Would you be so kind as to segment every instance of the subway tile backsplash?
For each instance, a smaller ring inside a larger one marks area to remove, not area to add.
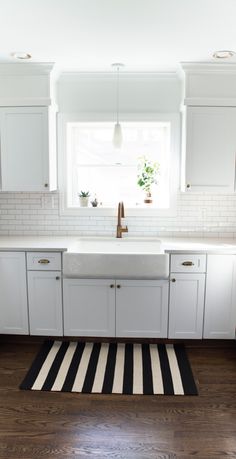
[[[83,216],[73,217],[61,216],[59,210],[59,193],[0,193],[0,235],[32,235],[48,236],[53,235],[62,236],[89,235],[94,236],[99,235],[114,236],[116,228],[116,217]],[[191,194],[179,193],[177,201],[177,209],[175,216],[151,217],[127,217],[126,222],[129,228],[129,234],[133,236],[200,237],[213,237],[232,238],[236,237],[236,194],[221,194],[197,193]]]

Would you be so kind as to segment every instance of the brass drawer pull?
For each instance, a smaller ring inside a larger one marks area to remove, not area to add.
[[[194,266],[194,263],[191,261],[186,261],[181,264],[184,266]]]
[[[49,264],[50,262],[50,260],[46,259],[42,259],[38,260],[38,263],[41,264]]]

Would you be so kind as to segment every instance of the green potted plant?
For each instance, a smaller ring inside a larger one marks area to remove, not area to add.
[[[137,184],[143,189],[146,194],[144,201],[146,203],[152,203],[152,198],[151,189],[153,184],[157,184],[157,179],[159,174],[160,164],[157,162],[152,161],[145,156],[143,156],[139,158],[137,179],[138,178]]]
[[[89,191],[81,191],[79,194],[80,207],[87,207],[88,205],[90,195]]]

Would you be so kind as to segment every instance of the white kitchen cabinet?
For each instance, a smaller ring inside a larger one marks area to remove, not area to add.
[[[61,272],[53,271],[28,271],[28,290],[29,312],[29,318],[30,334],[33,335],[59,336],[63,336],[62,302],[62,293]]]
[[[27,293],[26,276],[26,267],[25,252],[0,252],[0,333],[5,334],[29,334],[28,317]]]
[[[0,107],[0,114],[1,164],[1,191],[50,191],[56,189],[56,159],[55,136],[55,122],[52,110],[48,107]]]
[[[182,253],[178,254],[172,254],[171,256],[170,269],[172,273],[180,272],[191,273],[205,273],[206,269],[206,254],[189,254],[185,253],[181,254]]]
[[[115,281],[111,279],[64,279],[63,283],[64,329],[64,335],[69,336],[115,336]]]
[[[208,255],[207,267],[206,288],[205,314],[204,323],[204,338],[221,339],[235,339],[236,313],[236,255],[221,255]]]
[[[27,255],[27,268],[28,270],[45,271],[61,271],[62,267],[61,253],[55,252],[28,252]]]
[[[167,338],[168,307],[168,280],[161,281],[145,280],[116,280],[116,337],[126,337]]]
[[[183,142],[184,147],[185,167],[185,189],[188,191],[231,192],[235,192],[235,169],[236,147],[236,107],[192,107],[190,106],[186,108],[185,120],[186,130],[185,134],[186,138]]]
[[[168,305],[168,281],[158,281],[99,279],[64,279],[63,289],[64,295],[64,334],[68,336],[83,336],[138,337],[167,337]]]
[[[168,338],[181,339],[201,339],[202,337],[203,322],[204,302],[205,274],[193,273],[172,273],[171,277],[170,286],[169,313],[169,329]]]

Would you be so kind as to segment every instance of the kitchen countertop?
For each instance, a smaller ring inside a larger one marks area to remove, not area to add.
[[[161,238],[162,242],[165,252],[170,253],[211,253],[211,254],[215,253],[236,254],[236,239],[228,239],[224,238],[220,239],[214,238]]]
[[[2,236],[0,239],[0,251],[53,251],[74,251],[75,244],[80,240],[86,239],[87,241],[92,238],[86,237],[77,237],[65,236],[61,237],[55,236],[56,237],[36,236]],[[236,254],[236,239],[201,238],[161,238],[163,248],[166,253],[229,253]],[[142,238],[147,240],[156,240],[153,238]],[[94,237],[91,239],[100,239],[100,237]],[[112,240],[116,238],[108,238]],[[141,238],[135,238],[138,239],[143,239]]]
[[[5,251],[9,250],[10,251],[67,251],[71,244],[74,240],[79,238],[61,237],[57,237],[35,236],[4,236],[0,238],[0,250]]]

